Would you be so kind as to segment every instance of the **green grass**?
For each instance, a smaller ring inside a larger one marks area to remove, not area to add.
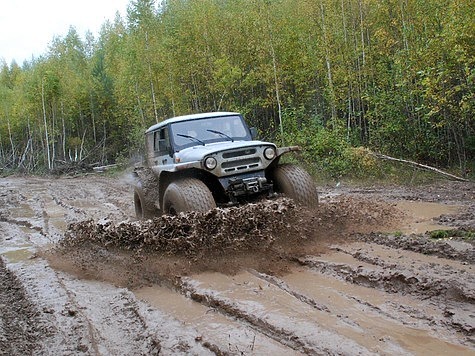
[[[444,239],[454,237],[460,238],[464,240],[468,240],[470,241],[475,240],[475,231],[471,230],[456,229],[453,229],[449,230],[435,230],[430,232],[429,234],[430,238],[435,239]]]

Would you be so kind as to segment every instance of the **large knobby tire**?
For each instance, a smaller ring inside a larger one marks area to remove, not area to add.
[[[144,191],[139,185],[134,188],[134,204],[136,216],[138,220],[150,219],[158,215],[156,207],[153,204],[153,202],[149,202],[145,197]]]
[[[311,176],[303,169],[297,165],[289,164],[283,164],[276,167],[272,175],[274,186],[274,190],[278,193],[282,193],[288,197],[293,199],[297,204],[309,207],[315,207],[318,203],[318,195],[315,184]]]
[[[135,172],[134,177],[134,204],[136,216],[138,220],[149,219],[157,216],[161,213],[155,203],[159,200],[158,196],[159,192],[158,182],[153,171],[148,168],[143,168]]]
[[[216,207],[215,201],[211,192],[203,182],[195,178],[184,178],[169,184],[165,192],[163,200],[163,212],[166,214],[170,214],[174,215],[182,212],[193,211],[206,212]]]

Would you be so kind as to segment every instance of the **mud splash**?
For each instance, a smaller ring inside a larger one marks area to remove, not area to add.
[[[63,238],[59,243],[59,250],[77,247],[86,244],[93,244],[109,248],[116,248],[138,252],[158,252],[162,254],[193,256],[214,252],[221,253],[249,251],[262,251],[274,246],[288,247],[295,244],[302,246],[317,239],[324,241],[336,239],[345,231],[365,231],[376,227],[391,226],[403,215],[394,204],[363,199],[357,200],[347,197],[341,197],[309,211],[297,206],[290,199],[284,198],[262,201],[237,207],[225,208],[217,208],[205,213],[196,212],[182,213],[177,216],[166,215],[143,221],[128,221],[116,222],[106,219],[97,221],[92,219],[70,224]]]
[[[88,242],[107,247],[117,247],[132,250],[139,252],[144,251],[149,252],[158,251],[162,253],[172,255],[180,254],[191,256],[212,251],[219,251],[223,253],[232,250],[265,249],[272,245],[276,236],[282,235],[285,230],[291,228],[290,222],[295,219],[296,207],[291,200],[283,198],[276,200],[244,205],[243,207],[217,208],[205,213],[196,212],[182,213],[177,216],[164,215],[147,221],[127,222],[114,223],[108,220],[96,222],[91,220],[70,224],[64,238],[59,244],[63,248],[73,247]]]

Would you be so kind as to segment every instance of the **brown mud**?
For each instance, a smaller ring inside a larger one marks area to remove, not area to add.
[[[50,179],[17,177],[0,179],[0,355],[49,354],[109,355],[196,354],[345,354],[475,354],[475,253],[474,244],[475,216],[475,184],[443,182],[419,187],[320,188],[321,205],[311,211],[295,206],[291,200],[280,198],[235,208],[217,209],[207,213],[193,213],[138,222],[134,219],[131,177],[111,178],[94,176]],[[430,238],[430,230],[447,230],[442,238]]]

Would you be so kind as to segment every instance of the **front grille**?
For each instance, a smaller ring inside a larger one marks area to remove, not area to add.
[[[243,174],[249,172],[255,172],[265,170],[272,162],[272,160],[265,159],[263,151],[271,145],[256,145],[236,148],[218,152],[212,155],[218,162],[217,168],[213,170],[213,173],[219,177],[229,176],[237,174]]]
[[[253,157],[251,158],[237,160],[229,162],[223,162],[221,165],[222,169],[227,173],[235,171],[240,171],[254,168],[259,167],[261,160],[259,157]]]
[[[243,150],[242,150],[227,152],[223,153],[222,157],[226,159],[231,158],[243,156],[250,155],[257,153],[255,148],[247,148]]]

